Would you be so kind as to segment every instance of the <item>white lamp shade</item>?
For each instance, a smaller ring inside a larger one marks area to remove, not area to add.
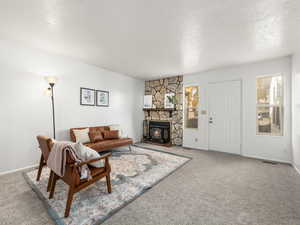
[[[57,81],[57,77],[53,76],[46,76],[45,79],[49,84],[55,84]]]

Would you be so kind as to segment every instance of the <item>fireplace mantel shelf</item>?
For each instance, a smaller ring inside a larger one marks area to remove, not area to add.
[[[150,112],[153,111],[168,111],[170,115],[171,118],[172,116],[172,112],[176,110],[172,108],[144,108],[143,111],[147,111],[148,112],[148,116],[150,116]]]

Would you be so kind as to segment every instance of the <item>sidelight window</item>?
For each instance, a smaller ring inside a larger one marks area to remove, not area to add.
[[[257,134],[261,135],[265,135],[282,136],[283,134],[283,85],[282,76],[270,76],[258,77],[256,81],[257,99]]]
[[[189,87],[185,87],[185,105],[184,120],[185,128],[198,128],[198,121],[199,93],[199,87],[197,86],[187,86]]]

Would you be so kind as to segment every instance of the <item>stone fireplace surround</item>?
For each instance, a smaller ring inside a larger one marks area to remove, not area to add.
[[[149,122],[150,120],[155,121],[169,121],[171,126],[171,135],[170,133],[171,144],[180,146],[182,145],[183,129],[183,115],[182,111],[183,107],[183,76],[177,76],[175,77],[171,77],[158,80],[145,81],[145,95],[152,95],[153,103],[154,107],[160,109],[164,109],[164,99],[166,93],[174,93],[177,100],[176,108],[174,110],[171,115],[168,110],[150,111],[149,114],[145,110],[144,115],[145,120]]]

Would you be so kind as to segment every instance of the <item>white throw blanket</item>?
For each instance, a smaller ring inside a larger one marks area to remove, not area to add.
[[[78,143],[66,142],[59,142],[55,141],[50,153],[47,161],[47,165],[52,171],[58,175],[58,176],[63,177],[65,173],[65,169],[66,163],[67,151],[70,155],[75,161],[78,164],[84,161],[86,159],[79,157],[83,155],[78,151],[81,151],[80,148],[77,148]],[[87,165],[84,165],[79,168],[80,175],[80,179],[84,179],[88,178],[89,179],[91,178],[91,174],[89,169]]]

